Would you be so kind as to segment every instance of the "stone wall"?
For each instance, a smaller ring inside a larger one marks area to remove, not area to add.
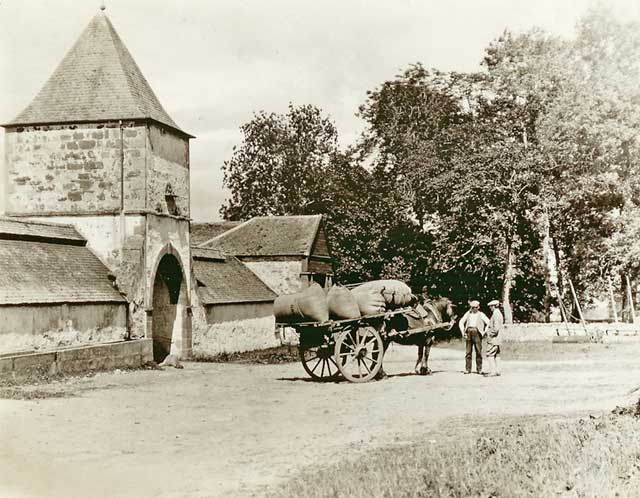
[[[595,342],[613,342],[626,337],[636,337],[640,338],[640,324],[614,323],[587,323],[585,328],[582,324],[574,323],[525,323],[519,324],[506,325],[503,334],[503,340],[507,342],[552,341],[573,336],[584,336],[588,337]]]
[[[150,125],[148,134],[147,151],[147,206],[151,211],[161,214],[171,214],[186,217],[190,216],[189,179],[189,144],[187,140],[163,129],[154,125]],[[167,202],[167,191],[169,187],[174,196],[175,212],[171,212]]]
[[[275,335],[275,319],[272,315],[267,317],[229,321],[210,325],[204,328],[194,329],[193,340],[193,359],[206,359],[221,353],[239,352],[257,350],[281,345],[279,337]]]
[[[117,368],[137,368],[152,361],[152,345],[149,339],[128,341],[97,345],[69,348],[43,353],[0,356],[0,377],[15,376],[34,374],[78,373],[95,370],[105,370]]]
[[[300,274],[303,270],[302,268],[304,260],[301,259],[289,261],[251,261],[241,258],[244,264],[248,267],[275,292],[279,295],[288,294],[302,290],[302,284]]]
[[[182,270],[183,280],[179,300],[176,306],[171,347],[171,353],[176,354],[182,358],[188,358],[191,353],[192,336],[191,315],[191,261],[190,244],[189,221],[166,216],[158,216],[150,214],[146,218],[147,229],[144,278],[146,285],[146,293],[145,302],[146,310],[153,310],[155,306],[153,299],[153,285],[157,268],[160,261],[165,254],[172,254],[179,261]],[[147,322],[147,337],[151,337],[151,330]]]
[[[238,303],[206,305],[206,318],[208,324],[223,323],[221,322],[265,317],[273,315],[273,302],[269,301],[268,302],[250,303]]]
[[[121,208],[121,188],[125,189],[124,208],[130,210],[145,209],[145,182],[146,126],[127,121],[121,130],[118,123],[99,123],[93,124],[34,126],[11,128],[5,129],[6,214],[26,214],[101,212],[115,212]]]
[[[126,337],[127,331],[126,305],[122,303],[89,303],[85,304],[62,304],[40,305],[0,306],[0,353],[51,348],[64,344],[77,344],[118,340]]]

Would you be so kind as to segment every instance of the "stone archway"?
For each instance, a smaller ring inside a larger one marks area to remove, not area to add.
[[[153,287],[152,306],[153,310],[152,329],[153,349],[154,361],[161,362],[166,356],[172,352],[172,345],[174,341],[174,333],[176,338],[181,339],[183,322],[181,304],[185,303],[187,298],[186,291],[186,286],[181,265],[178,259],[173,254],[165,254],[160,260],[155,275]]]

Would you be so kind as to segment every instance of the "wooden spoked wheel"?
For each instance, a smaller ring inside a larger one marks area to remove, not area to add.
[[[366,382],[374,378],[381,369],[384,352],[383,341],[379,332],[371,325],[358,328],[344,330],[339,334],[335,346],[335,356],[340,373],[351,382]]]
[[[318,346],[314,346],[305,348],[300,347],[300,357],[303,367],[309,376],[316,380],[327,381],[334,380],[339,374],[338,366],[334,358],[334,345],[325,343]]]

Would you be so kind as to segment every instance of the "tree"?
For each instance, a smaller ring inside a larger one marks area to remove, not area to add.
[[[221,208],[221,213],[225,219],[233,220],[244,219],[254,216],[314,213],[313,205],[323,193],[323,174],[337,152],[337,131],[334,125],[318,108],[308,105],[295,107],[290,103],[288,112],[283,115],[258,112],[252,120],[241,127],[243,138],[242,143],[238,148],[234,148],[232,158],[223,164],[224,184],[231,192],[231,196]]]

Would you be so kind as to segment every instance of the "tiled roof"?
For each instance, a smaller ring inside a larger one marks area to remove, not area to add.
[[[91,21],[29,106],[8,125],[46,124],[76,122],[87,122],[126,119],[152,119],[184,133],[169,116],[162,106],[106,15],[99,13]]]
[[[72,241],[85,245],[85,240],[76,230],[72,225],[66,225],[40,222],[24,221],[0,217],[0,238],[24,239],[48,239]]]
[[[32,240],[22,240],[0,239],[0,305],[48,303],[107,302],[124,302],[123,297],[112,285],[108,277],[108,270],[89,249],[82,245],[73,245]]]
[[[198,285],[198,293],[203,304],[216,304],[272,301],[278,296],[247,267],[234,257],[227,257],[226,261],[204,260],[194,256],[193,266]]]
[[[192,247],[191,249],[192,257],[195,258],[213,260],[225,261],[225,255],[217,249],[213,248],[208,248]]]
[[[243,222],[239,221],[221,221],[223,222],[203,223],[191,223],[191,242],[192,246],[197,246],[237,226]]]
[[[232,254],[238,256],[309,256],[322,219],[322,215],[310,215],[308,216],[286,216],[256,217],[241,224],[202,244],[203,247],[217,248],[226,254]]]

